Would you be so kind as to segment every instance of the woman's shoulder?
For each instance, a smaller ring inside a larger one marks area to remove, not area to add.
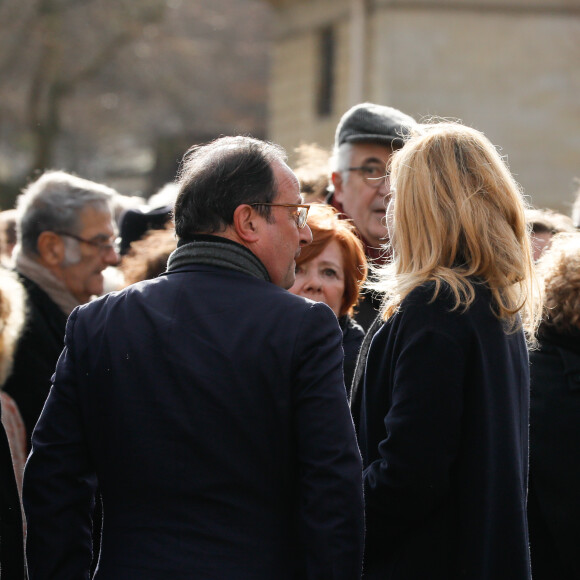
[[[400,305],[400,311],[418,310],[439,311],[447,312],[452,311],[455,302],[451,289],[444,282],[438,285],[433,281],[428,281],[413,288],[402,301]]]
[[[446,328],[452,328],[454,336],[460,334],[462,327],[467,333],[475,327],[480,331],[490,325],[494,327],[501,327],[501,323],[493,313],[490,292],[483,284],[473,283],[474,299],[468,307],[461,305],[457,306],[456,296],[450,287],[445,283],[441,283],[438,288],[435,282],[429,281],[413,289],[401,303],[398,315],[407,324],[413,324],[420,328],[430,328],[442,331]]]
[[[449,284],[443,281],[438,284],[434,281],[428,281],[415,287],[405,298],[400,305],[405,306],[411,305],[418,306],[424,305],[426,307],[434,309],[443,309],[449,311],[467,312],[473,307],[480,307],[483,305],[488,309],[491,302],[491,293],[488,287],[484,284],[477,280],[469,280],[470,285],[473,290],[474,298],[468,308],[461,307],[455,308],[457,301],[457,295],[453,290]]]

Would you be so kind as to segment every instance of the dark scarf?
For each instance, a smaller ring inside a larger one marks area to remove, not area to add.
[[[179,241],[177,249],[168,257],[167,272],[192,264],[200,264],[216,266],[248,274],[262,280],[269,282],[270,278],[265,266],[250,250],[238,243],[223,237],[210,235],[197,235],[189,239],[183,239]]]

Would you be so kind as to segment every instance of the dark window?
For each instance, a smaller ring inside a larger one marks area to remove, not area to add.
[[[330,26],[321,30],[319,40],[319,64],[317,94],[317,112],[320,117],[329,116],[332,112],[334,104],[334,99],[335,81],[334,77],[335,59],[335,38],[334,29]]]

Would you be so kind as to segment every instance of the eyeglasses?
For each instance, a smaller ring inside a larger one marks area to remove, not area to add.
[[[356,171],[360,173],[365,183],[371,187],[377,189],[383,185],[387,186],[387,181],[390,177],[387,171],[386,174],[384,168],[378,165],[362,165],[364,166],[353,167],[349,167],[347,171]]]
[[[301,229],[305,227],[310,206],[305,204],[287,204],[267,203],[263,203],[252,203],[247,205],[254,206],[270,206],[289,207],[297,209],[294,215],[297,226]]]
[[[84,243],[93,247],[97,248],[99,252],[104,254],[112,250],[118,253],[118,240],[116,240],[112,243],[109,241],[106,242],[101,240],[91,239],[86,239],[80,236],[67,232],[55,231],[56,234],[63,236],[69,237],[78,241],[79,242]]]

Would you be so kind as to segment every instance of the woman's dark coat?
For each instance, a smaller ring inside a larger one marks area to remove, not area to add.
[[[453,302],[448,295],[441,294],[432,303],[433,284],[414,289],[403,302],[400,309],[375,335],[368,355],[365,378],[359,391],[353,393],[353,408],[357,409],[360,397],[360,414],[356,419],[364,468],[366,515],[366,537],[365,578],[407,580],[529,580],[530,572],[526,512],[529,382],[527,349],[522,331],[508,334],[490,309],[490,292],[478,286],[475,300],[466,313],[450,312]]]

